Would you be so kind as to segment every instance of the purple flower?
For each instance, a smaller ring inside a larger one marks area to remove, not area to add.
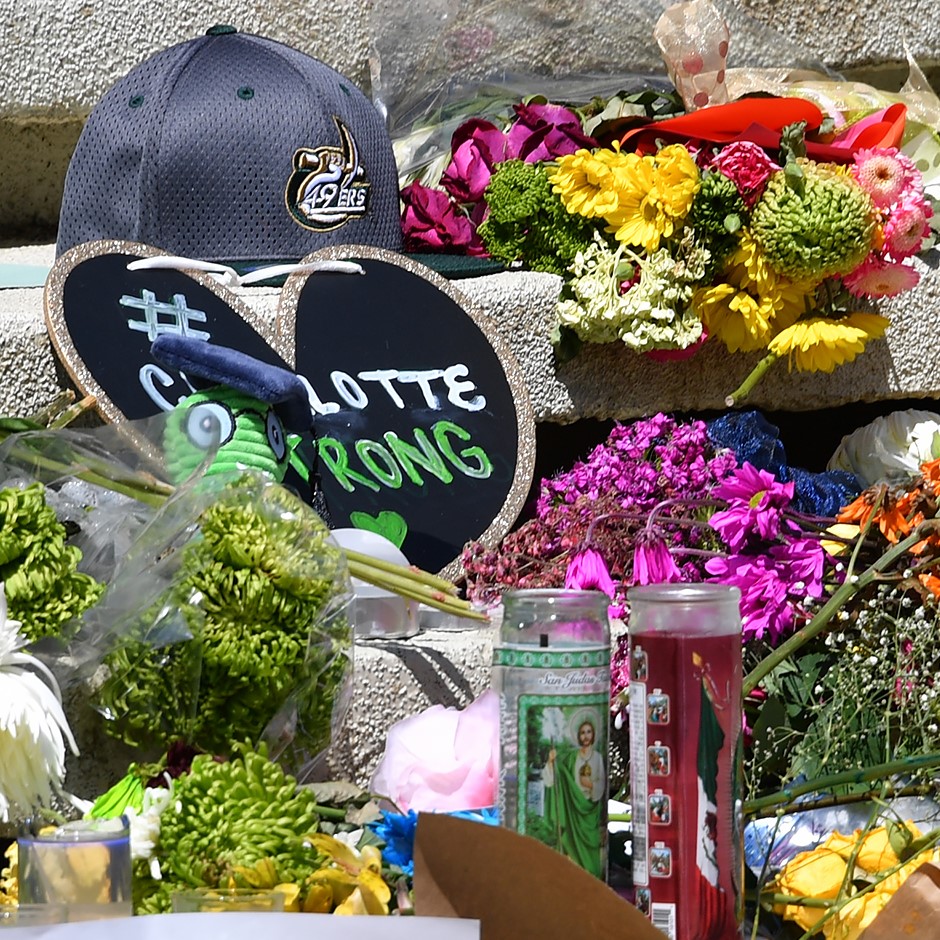
[[[681,573],[672,556],[664,538],[653,530],[645,528],[637,534],[634,547],[633,576],[634,583],[640,585],[678,582],[682,580]]]
[[[454,133],[451,144],[452,160],[443,173],[441,181],[443,187],[457,202],[472,203],[481,201],[496,164],[508,159],[508,140],[501,130],[491,123],[481,119],[475,118],[464,122]]]
[[[744,640],[765,639],[773,643],[786,633],[792,632],[797,611],[790,599],[788,582],[783,580],[774,560],[768,555],[734,555],[710,559],[706,564],[706,569],[712,576],[709,580],[719,583],[738,587],[741,592],[740,610],[742,621],[742,632]]]
[[[565,588],[579,590],[599,590],[612,599],[615,592],[615,585],[602,555],[595,549],[588,547],[576,553],[571,559],[568,564],[565,577]]]
[[[596,141],[584,133],[580,120],[574,112],[562,106],[550,104],[525,103],[514,105],[516,117],[508,133],[509,154],[513,157],[531,163],[574,153],[579,149],[597,147]]]
[[[710,519],[710,524],[721,536],[733,552],[741,551],[756,535],[765,540],[772,540],[779,534],[783,511],[793,499],[794,483],[780,484],[773,475],[746,462],[714,490],[714,497],[728,501],[728,508],[714,513]]]
[[[799,596],[803,595],[818,598],[824,594],[824,587],[822,579],[826,554],[819,541],[808,539],[795,539],[784,544],[772,546],[769,553],[779,570],[782,578],[788,582],[792,594]]]
[[[400,191],[404,207],[402,225],[406,250],[417,252],[425,251],[461,253],[479,256],[486,252],[471,220],[465,216],[444,192],[414,182]]]

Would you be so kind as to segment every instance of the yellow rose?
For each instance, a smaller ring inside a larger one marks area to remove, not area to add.
[[[834,899],[838,897],[846,878],[847,864],[839,853],[823,845],[811,851],[801,853],[794,857],[777,876],[774,889],[776,893],[800,897],[819,899]],[[826,909],[795,904],[777,905],[774,910],[786,919],[794,921],[804,930],[811,930],[826,913]]]
[[[893,892],[877,889],[852,897],[825,926],[824,932],[827,940],[855,940],[873,921],[893,896]]]

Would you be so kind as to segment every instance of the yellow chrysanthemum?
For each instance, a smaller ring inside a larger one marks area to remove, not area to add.
[[[788,355],[790,370],[832,372],[836,366],[853,361],[864,349],[867,341],[882,337],[889,323],[886,318],[872,313],[856,312],[837,322],[820,316],[800,321],[785,329],[775,336],[768,345],[768,350],[780,356]]]
[[[698,290],[693,297],[693,304],[711,335],[723,341],[731,352],[747,352],[764,349],[775,332],[794,323],[806,307],[807,287],[789,281],[776,275],[767,263],[758,245],[748,233],[742,232],[735,250],[725,264],[725,282]]]
[[[625,185],[620,192],[620,202],[615,211],[604,216],[617,240],[632,245],[640,246],[650,253],[657,251],[663,238],[669,238],[680,228],[689,212],[700,185],[700,174],[691,156],[683,146],[676,144],[664,148],[655,155],[638,158],[625,167]]]
[[[626,184],[625,168],[639,159],[635,154],[624,154],[616,150],[600,149],[593,152],[582,148],[575,153],[559,157],[557,169],[548,172],[547,177],[564,206],[569,212],[589,218],[603,217],[616,211],[620,201],[620,192]]]

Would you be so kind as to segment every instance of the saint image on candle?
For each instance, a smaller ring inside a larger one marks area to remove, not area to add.
[[[597,876],[602,878],[602,802],[606,797],[607,780],[604,759],[597,747],[598,739],[597,729],[599,718],[595,710],[578,709],[568,718],[566,738],[551,741],[546,762],[542,770],[542,780],[545,789],[544,812],[545,821],[554,832],[557,848],[579,865]]]

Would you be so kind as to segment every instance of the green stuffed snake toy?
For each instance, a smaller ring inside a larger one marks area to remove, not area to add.
[[[195,391],[177,404],[169,415],[164,436],[166,466],[172,482],[179,484],[202,467],[205,474],[225,473],[248,467],[262,471],[282,483],[291,461],[291,447],[287,432],[302,434],[311,430],[313,422],[306,386],[296,374],[268,364],[236,350],[179,334],[164,334],[157,337],[151,347],[154,357],[165,365],[181,372]],[[215,452],[210,464],[205,466],[208,456]]]

